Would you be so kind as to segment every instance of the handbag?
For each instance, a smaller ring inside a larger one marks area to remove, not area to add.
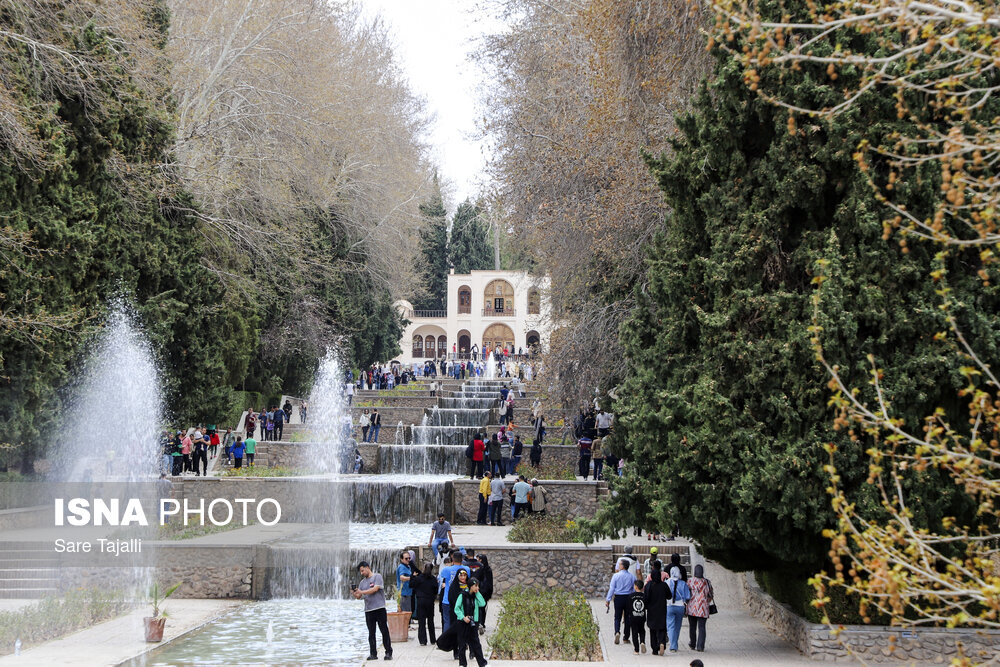
[[[709,603],[709,614],[712,615],[718,613],[718,609],[714,601]]]

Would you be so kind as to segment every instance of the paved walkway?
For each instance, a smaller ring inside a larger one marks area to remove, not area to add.
[[[74,633],[63,638],[23,650],[20,656],[10,655],[0,658],[0,666],[37,667],[51,667],[55,665],[69,665],[95,667],[119,664],[160,645],[146,643],[143,639],[143,627],[142,618],[148,614],[147,607],[141,607],[129,614]],[[168,615],[164,636],[165,641],[197,628],[239,605],[238,601],[172,599],[165,604]]]

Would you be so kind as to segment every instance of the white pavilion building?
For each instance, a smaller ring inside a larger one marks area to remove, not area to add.
[[[482,359],[482,350],[505,346],[517,353],[543,349],[548,346],[551,330],[551,315],[547,294],[549,279],[517,271],[476,270],[468,274],[455,274],[453,269],[448,278],[447,309],[439,311],[415,310],[409,301],[396,301],[396,306],[409,323],[400,342],[402,353],[394,360],[406,365],[430,359],[453,358],[467,359],[473,351]]]

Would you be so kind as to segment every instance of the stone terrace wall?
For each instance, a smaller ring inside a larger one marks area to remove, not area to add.
[[[595,516],[598,505],[598,483],[591,481],[546,481],[542,483],[547,493],[547,513],[571,518]],[[453,482],[455,513],[453,521],[460,524],[475,523],[479,507],[478,492],[479,480],[460,479]],[[515,480],[509,476],[506,482],[508,492]],[[505,497],[504,507],[509,509],[509,498]]]
[[[810,623],[796,614],[787,606],[773,599],[757,585],[751,572],[743,576],[743,600],[749,611],[768,628],[791,643],[810,659],[818,661],[856,661],[850,654],[865,662],[898,662],[902,661],[941,662],[946,656],[955,656],[959,645],[978,662],[988,663],[1000,656],[1000,631],[953,630],[934,628],[899,629],[880,626],[848,625],[835,637],[827,625]]]
[[[556,587],[572,591],[578,591],[589,597],[602,596],[606,594],[613,571],[614,560],[611,547],[587,547],[582,545],[512,545],[508,547],[485,547],[476,551],[487,555],[494,574],[495,592],[500,595],[516,584],[532,587]]]
[[[221,545],[167,544],[161,542],[145,544],[143,549],[156,550],[156,578],[162,590],[181,582],[173,597],[204,599],[249,599],[253,597],[253,568],[257,547],[250,545]],[[119,584],[122,576],[122,568],[112,567],[65,567],[60,570],[60,587],[65,590],[81,587],[112,588]]]

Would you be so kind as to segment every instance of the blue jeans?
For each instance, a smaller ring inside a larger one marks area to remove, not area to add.
[[[507,474],[513,474],[513,470],[510,465],[510,458],[508,457],[506,458],[502,458],[500,463],[501,469],[500,473],[502,478]]]
[[[516,474],[516,470],[522,459],[522,456],[518,455],[516,456],[512,456],[511,460],[511,464],[509,472],[512,474]]]
[[[599,481],[601,474],[604,464],[604,457],[600,458],[593,458],[594,472],[594,479]]]
[[[685,607],[681,606],[668,604],[667,609],[667,631],[670,651],[678,651],[678,641],[682,623],[685,613]]]
[[[161,461],[162,468],[162,472],[166,472],[169,476],[171,474],[172,466],[172,456],[165,453],[162,457],[162,463]]]
[[[447,546],[447,545],[451,544],[447,538],[438,538],[432,541],[432,549],[436,560],[439,555],[439,545],[443,544]]]
[[[369,438],[368,442],[378,442],[378,437],[381,426],[382,425],[378,424],[374,426],[369,430]]]
[[[441,602],[442,620],[442,634],[446,632],[451,624],[453,615],[451,605],[448,603]]]

